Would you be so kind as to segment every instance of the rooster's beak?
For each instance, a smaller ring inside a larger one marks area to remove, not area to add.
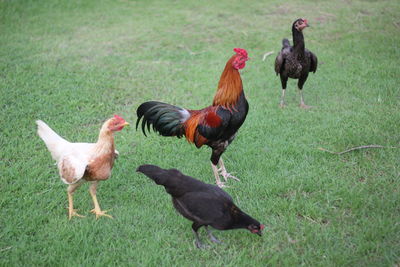
[[[125,126],[124,127],[129,125],[129,123],[127,122],[123,122],[125,123],[121,126]]]

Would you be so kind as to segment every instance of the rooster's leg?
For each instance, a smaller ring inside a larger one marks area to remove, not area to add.
[[[233,179],[237,181],[241,181],[236,177],[234,176],[227,172],[227,171],[224,164],[222,157],[221,157],[219,161],[220,168],[217,170],[219,171],[221,176],[223,177],[226,182],[228,178],[229,178]]]
[[[96,193],[98,181],[93,181],[90,186],[89,191],[93,200],[94,205],[94,209],[91,210],[91,212],[95,214],[97,219],[101,216],[105,216],[110,218],[114,218],[110,215],[106,214],[107,211],[102,211],[97,200]]]
[[[225,185],[223,182],[221,182],[219,174],[219,170],[217,166],[212,163],[211,164],[213,171],[216,181],[217,186],[221,188],[226,186]]]
[[[212,233],[210,229],[209,230],[208,226],[205,226],[206,229],[210,240],[215,243],[222,243],[222,241],[218,240]]]
[[[82,181],[80,181],[74,184],[71,184],[69,185],[67,190],[69,205],[68,209],[69,211],[69,219],[70,221],[73,216],[82,217],[86,217],[81,215],[76,212],[78,210],[73,209],[73,194],[76,189],[84,182]]]

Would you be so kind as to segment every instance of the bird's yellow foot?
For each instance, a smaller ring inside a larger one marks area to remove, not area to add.
[[[280,103],[279,106],[281,108],[285,108],[286,106],[286,104],[284,103]]]
[[[85,217],[85,216],[78,214],[76,209],[69,209],[69,220],[71,220],[73,216],[81,217]]]
[[[97,219],[102,216],[108,217],[112,219],[114,218],[110,215],[105,213],[109,211],[105,211],[93,209],[89,212],[96,214],[94,215],[96,215],[96,219]]]

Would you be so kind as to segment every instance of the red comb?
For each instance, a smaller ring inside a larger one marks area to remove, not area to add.
[[[308,20],[307,19],[303,19],[303,21],[307,24],[308,24]]]
[[[117,115],[114,115],[114,119],[115,118],[119,120],[125,120],[123,118]]]
[[[241,48],[234,48],[233,52],[234,51],[235,52],[239,55],[244,57],[248,57],[248,54],[246,50]]]

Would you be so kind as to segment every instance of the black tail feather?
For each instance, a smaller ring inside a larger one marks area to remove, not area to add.
[[[153,180],[156,184],[161,185],[165,185],[167,179],[167,171],[157,166],[153,165],[149,165],[145,164],[147,165],[142,165],[137,168],[136,171],[144,174]]]
[[[176,169],[163,169],[159,167],[154,165],[146,164],[138,167],[136,171],[144,174],[154,181],[156,184],[164,186],[167,192],[174,197],[178,197],[186,193],[186,192],[199,190],[199,188],[210,186],[192,177],[185,175]]]
[[[152,129],[157,132],[164,136],[176,136],[180,138],[184,133],[184,129],[182,123],[184,119],[182,113],[183,109],[172,105],[160,102],[154,101],[148,101],[140,105],[137,110],[137,115],[136,130],[138,127],[141,119],[143,118],[141,125],[142,131],[146,137],[146,127],[148,132],[150,131],[150,125],[152,125]]]

